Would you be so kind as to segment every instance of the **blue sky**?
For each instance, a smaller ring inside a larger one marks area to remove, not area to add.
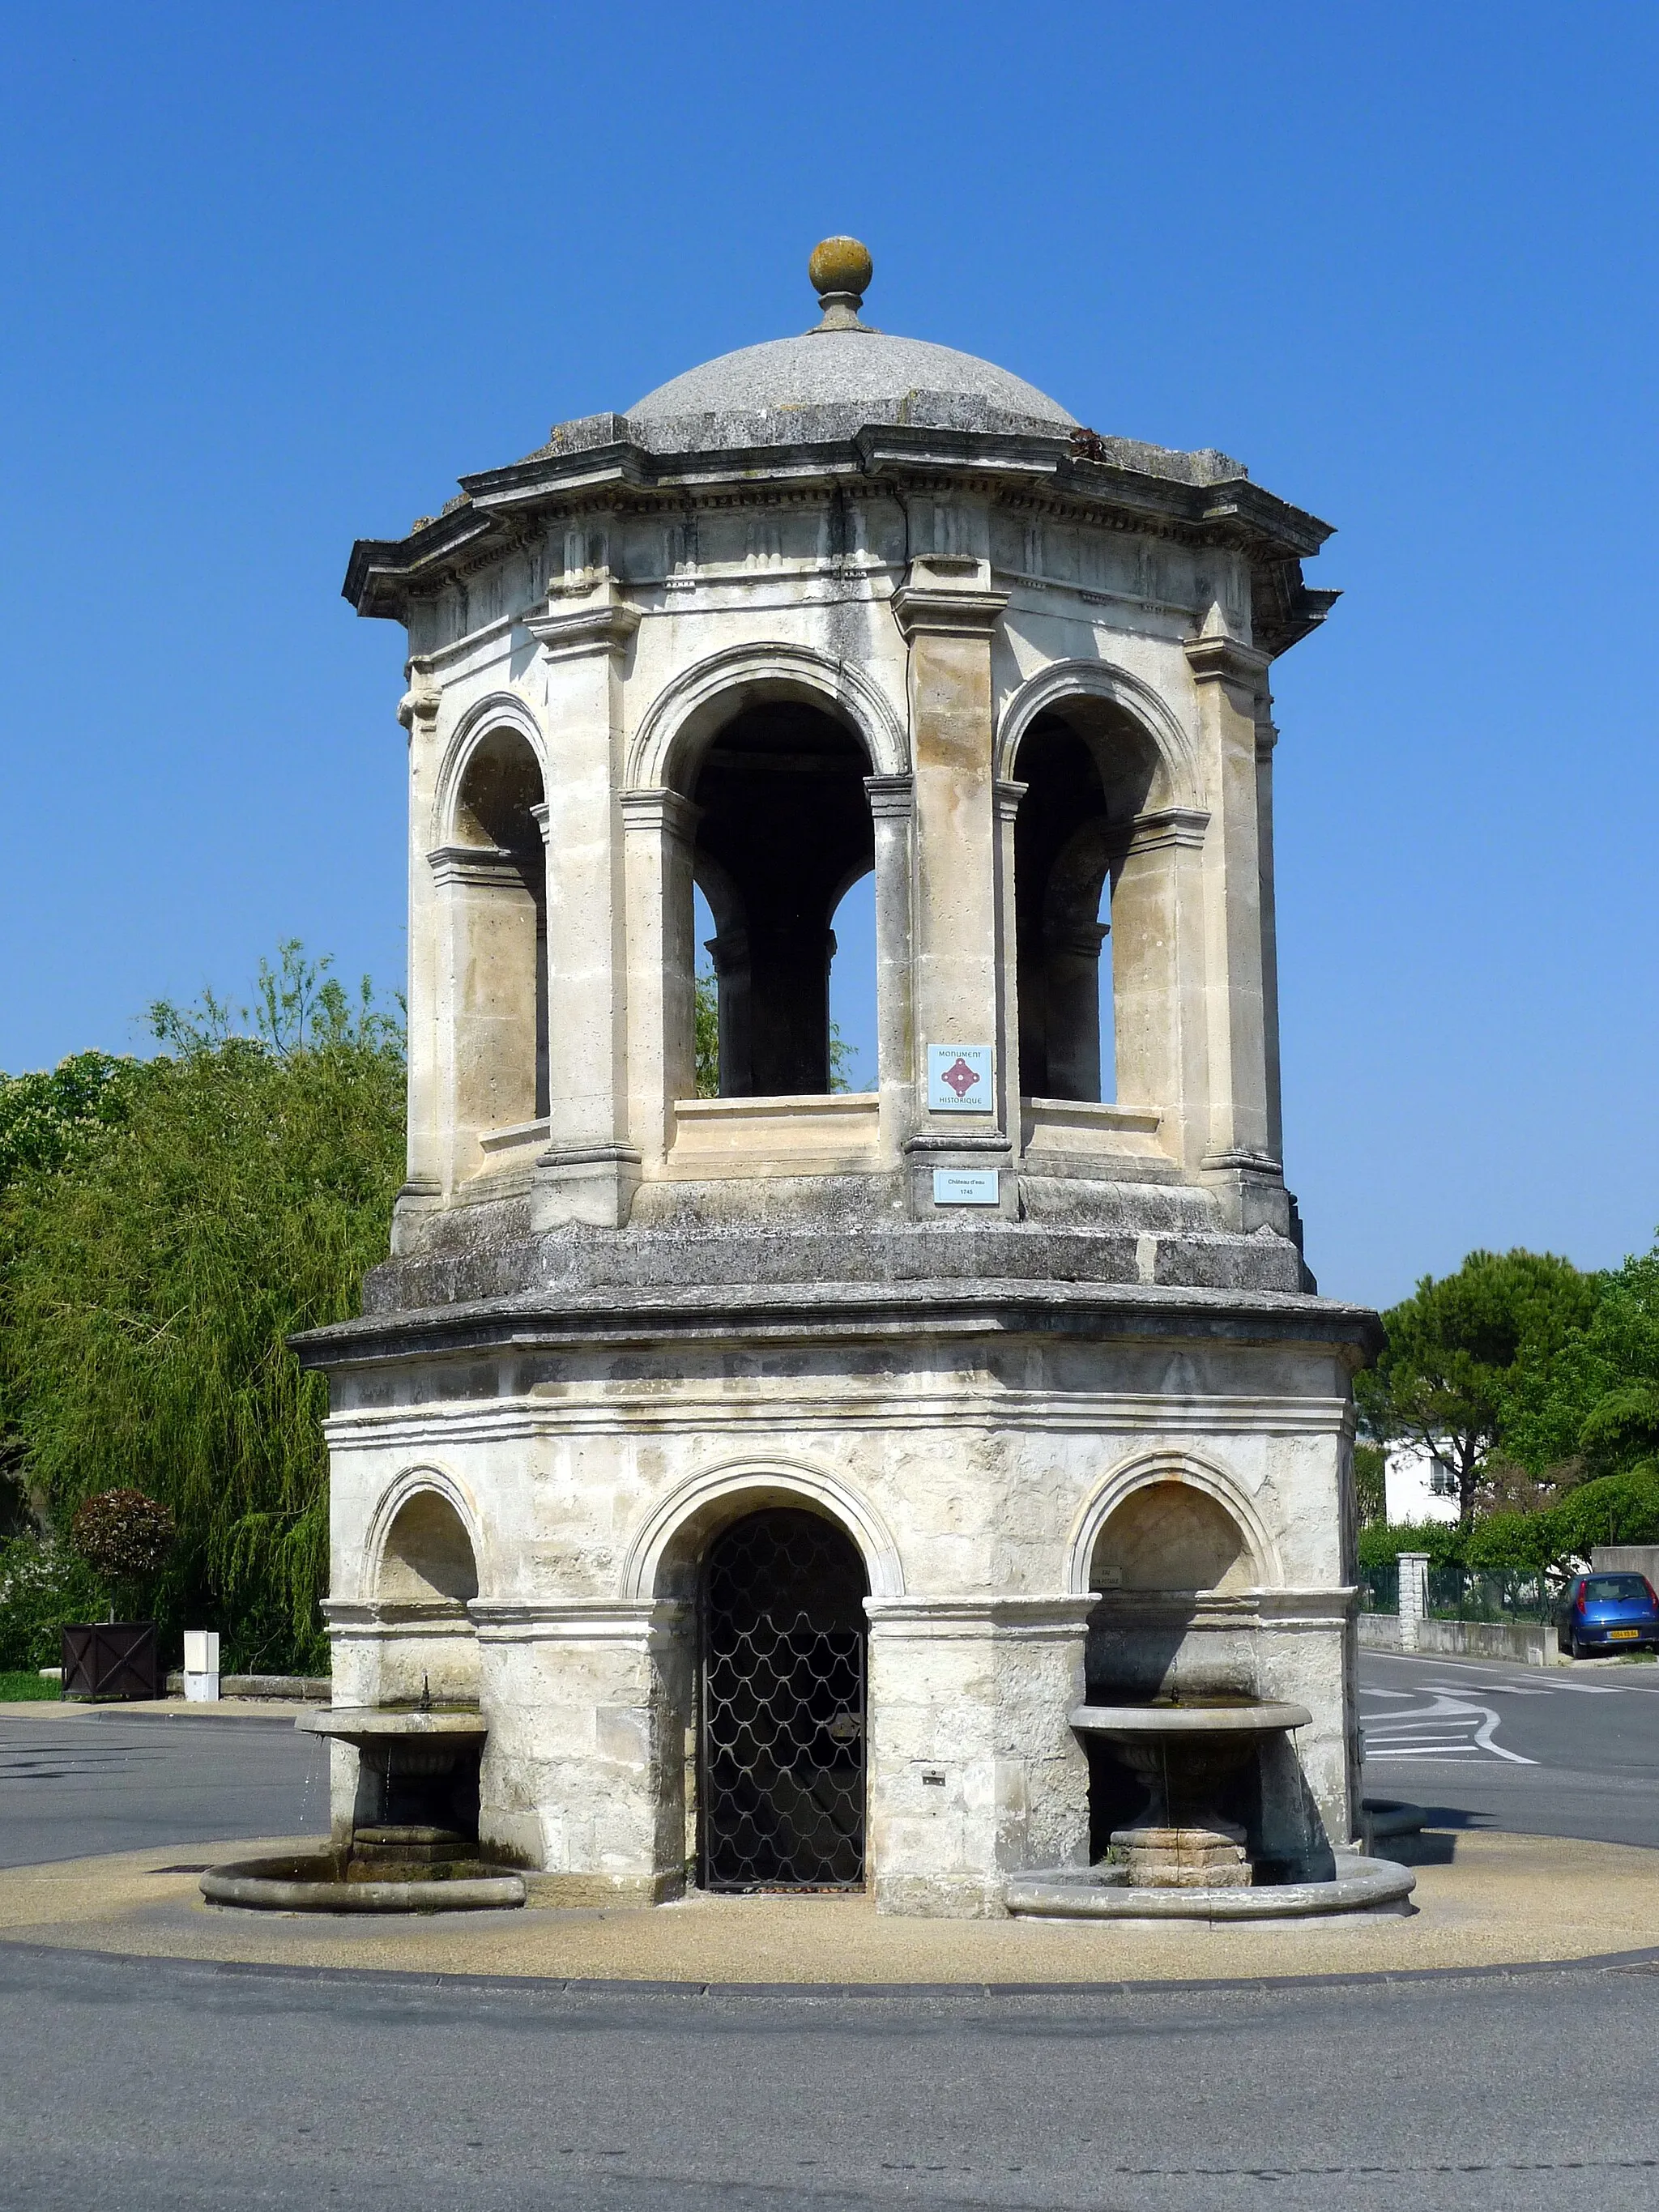
[[[404,965],[399,632],[355,619],[337,592],[352,538],[397,532],[471,471],[530,450],[555,420],[629,403],[682,367],[811,319],[803,263],[820,234],[852,231],[875,253],[871,319],[1007,363],[1102,430],[1238,454],[1259,480],[1339,526],[1313,576],[1346,594],[1329,625],[1279,665],[1279,854],[1287,1163],[1323,1288],[1386,1304],[1477,1244],[1543,1246],[1597,1266],[1650,1243],[1659,1211],[1656,1164],[1655,258],[1659,15],[1650,6],[887,8],[81,7],[8,8],[0,95],[0,469],[3,469],[7,863],[0,878],[0,1066],[15,1072],[84,1047],[143,1048],[135,1015],[154,995],[238,990],[285,935],[391,984]]]

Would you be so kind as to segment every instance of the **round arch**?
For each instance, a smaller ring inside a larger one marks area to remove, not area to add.
[[[362,1591],[371,1600],[376,1595],[385,1566],[387,1545],[399,1515],[414,1500],[423,1496],[435,1497],[454,1511],[470,1545],[481,1591],[487,1587],[482,1522],[471,1488],[447,1470],[428,1463],[401,1470],[380,1498],[365,1533],[362,1555]]]
[[[545,797],[549,785],[547,747],[540,725],[523,699],[514,692],[495,692],[474,703],[461,715],[446,745],[435,785],[429,825],[428,847],[436,848],[454,843],[458,840],[457,810],[468,766],[479,745],[499,731],[507,730],[525,739],[532,752]]]
[[[1154,748],[1168,788],[1162,805],[1182,807],[1197,806],[1200,797],[1197,756],[1189,735],[1158,692],[1128,671],[1104,660],[1075,659],[1053,663],[1026,681],[1008,700],[1000,718],[996,746],[996,774],[1000,781],[1016,781],[1018,750],[1029,728],[1042,714],[1080,697],[1099,700],[1115,707],[1133,722]]]
[[[817,1511],[841,1527],[861,1555],[872,1598],[902,1596],[905,1584],[897,1547],[884,1522],[865,1498],[836,1475],[797,1462],[765,1461],[732,1463],[700,1472],[680,1483],[656,1507],[631,1541],[623,1563],[620,1595],[627,1601],[647,1601],[661,1595],[660,1579],[677,1555],[702,1547],[710,1535],[744,1514],[775,1506],[793,1506]]]
[[[1065,1561],[1065,1588],[1069,1594],[1084,1597],[1091,1594],[1091,1575],[1096,1547],[1107,1522],[1133,1494],[1163,1482],[1183,1485],[1204,1495],[1226,1512],[1237,1524],[1249,1553],[1256,1586],[1282,1585],[1283,1573],[1277,1547],[1243,1486],[1221,1468],[1185,1450],[1167,1448],[1134,1455],[1111,1469],[1079,1510],[1068,1537]]]
[[[628,750],[627,781],[629,788],[674,788],[686,754],[717,727],[749,707],[791,697],[836,712],[851,724],[876,775],[894,776],[909,774],[908,748],[903,724],[885,695],[860,668],[806,647],[768,642],[726,647],[673,678],[650,705]]]

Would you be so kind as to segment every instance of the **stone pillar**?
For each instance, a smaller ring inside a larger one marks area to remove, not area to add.
[[[1283,1146],[1273,782],[1273,763],[1279,733],[1271,718],[1271,700],[1264,691],[1257,699],[1256,744],[1257,842],[1262,956],[1263,1031],[1267,1079],[1267,1139],[1268,1152],[1283,1162]]]
[[[1210,1128],[1206,1043],[1203,851],[1209,817],[1200,810],[1170,807],[1137,817],[1117,866],[1112,895],[1113,996],[1118,1104],[1156,1109],[1163,1118],[1159,1139],[1182,1166],[1195,1170],[1207,1149]]]
[[[1089,1832],[1087,1759],[1069,1724],[1070,1711],[1085,1698],[1084,1638],[1094,1597],[869,1599],[869,1857],[878,1911],[937,1917],[1000,1917],[1006,1876],[1018,1870],[1086,1863]]]
[[[912,778],[897,775],[865,778],[873,827],[876,924],[878,1085],[880,1100],[880,1141],[884,1158],[893,1161],[915,1123],[917,1059],[912,994],[911,881]]]
[[[1185,647],[1198,691],[1203,779],[1211,809],[1205,852],[1205,984],[1209,1133],[1201,1164],[1206,1180],[1217,1190],[1231,1226],[1248,1231],[1263,1224],[1287,1235],[1289,1215],[1279,1158],[1270,1150],[1257,775],[1256,717],[1268,656],[1226,633],[1214,608],[1202,635]]]
[[[424,860],[439,767],[436,727],[441,695],[431,681],[417,678],[399,704],[398,714],[409,739],[407,911],[408,941],[407,1011],[408,1108],[406,1178],[394,1207],[391,1242],[394,1255],[407,1248],[419,1220],[443,1195],[445,1158],[441,1129],[442,1087],[440,1073],[439,921],[434,886]]]
[[[547,781],[549,1141],[537,1164],[532,1218],[538,1229],[576,1220],[612,1229],[625,1224],[640,1177],[641,1152],[629,1141],[625,1023],[626,930],[622,843],[613,794],[621,781],[623,654],[641,618],[606,574],[575,591],[550,595],[546,611],[526,619],[547,664],[550,771]]]
[[[630,1133],[645,1159],[659,1165],[672,1144],[674,1101],[695,1095],[693,854],[699,810],[672,788],[653,787],[625,792],[621,801],[624,833],[628,919],[627,1006]]]
[[[1428,1613],[1427,1576],[1431,1555],[1419,1553],[1402,1553],[1397,1555],[1398,1581],[1397,1613],[1401,1650],[1413,1651],[1419,1648],[1420,1624]]]
[[[488,1727],[481,1784],[480,1839],[539,1873],[533,1893],[539,1902],[569,1905],[651,1904],[680,1893],[686,1867],[685,1732],[690,1712],[691,1644],[690,1608],[678,1601],[472,1601],[468,1610],[477,1625],[483,1676],[481,1705]]]
[[[908,684],[914,794],[912,976],[916,1127],[905,1146],[914,1160],[913,1204],[931,1212],[931,1170],[938,1164],[1006,1164],[1010,1154],[1008,1099],[1018,1088],[1003,1032],[1006,996],[1002,975],[990,641],[1008,601],[991,588],[989,560],[937,554],[915,557],[893,601],[895,617],[909,647]],[[927,1049],[930,1043],[988,1044],[997,1058],[992,1110],[986,1117],[928,1114],[926,1105]]]

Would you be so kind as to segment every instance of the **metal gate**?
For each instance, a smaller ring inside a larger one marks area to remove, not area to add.
[[[774,1510],[751,1515],[716,1537],[707,1555],[702,1598],[702,1724],[700,1732],[701,1880],[710,1891],[854,1888],[864,1884],[866,1577],[856,1547],[830,1523],[801,1510]]]

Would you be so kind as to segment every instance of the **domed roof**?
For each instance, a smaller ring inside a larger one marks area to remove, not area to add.
[[[995,364],[939,344],[858,328],[823,329],[740,349],[681,374],[649,393],[628,410],[630,422],[648,425],[672,418],[709,413],[757,413],[872,401],[883,410],[872,420],[904,419],[887,413],[918,393],[981,400],[1000,413],[1064,429],[1075,427],[1075,418],[1036,387]]]
[[[1076,427],[1075,418],[1037,388],[997,365],[939,344],[876,331],[857,319],[870,259],[855,240],[826,240],[813,257],[813,281],[844,288],[820,289],[824,319],[807,333],[743,348],[688,370],[651,392],[628,410],[629,425],[648,447],[690,449],[845,436],[866,424],[908,424],[922,427],[1066,432]]]

